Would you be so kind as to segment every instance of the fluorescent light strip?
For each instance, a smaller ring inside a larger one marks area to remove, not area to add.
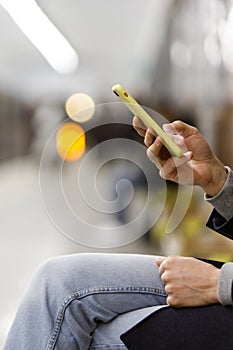
[[[69,74],[75,71],[77,68],[79,60],[78,56],[76,52],[65,38],[52,23],[40,8],[34,0],[0,0],[0,3],[12,18],[21,30],[26,36],[40,52],[56,72],[63,74]]]

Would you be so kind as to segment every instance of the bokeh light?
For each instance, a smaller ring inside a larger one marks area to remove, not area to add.
[[[92,98],[88,95],[84,93],[76,93],[71,96],[67,99],[65,107],[67,115],[73,120],[77,122],[85,122],[89,120],[93,117],[95,110],[95,104]]]
[[[70,122],[66,123],[59,128],[56,137],[56,145],[57,151],[59,155],[63,160],[72,162],[78,160],[84,154],[86,145],[85,137],[85,133],[82,127],[76,123]]]
[[[190,67],[191,63],[192,65],[192,59],[191,50],[185,43],[176,40],[176,41],[173,42],[170,51],[170,56],[173,63],[179,67],[184,69]]]

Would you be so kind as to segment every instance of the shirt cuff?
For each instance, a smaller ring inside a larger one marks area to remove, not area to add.
[[[218,298],[221,304],[224,305],[232,305],[232,292],[233,272],[233,263],[229,262],[230,263],[225,263],[222,267],[220,271],[220,274],[218,286]]]
[[[223,187],[219,193],[215,196],[211,197],[206,194],[204,196],[205,200],[214,206],[218,213],[222,215],[226,220],[230,220],[232,218],[233,214],[233,172],[230,167],[226,166],[225,167],[226,171],[227,169],[228,175],[226,181]]]

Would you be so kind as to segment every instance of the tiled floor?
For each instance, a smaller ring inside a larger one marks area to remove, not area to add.
[[[11,323],[23,293],[35,268],[44,260],[49,257],[62,254],[66,254],[78,252],[92,252],[97,250],[95,249],[82,246],[68,239],[60,233],[50,221],[43,207],[39,188],[38,169],[38,165],[29,158],[26,158],[5,162],[0,165],[0,231],[0,292],[1,296],[0,301],[0,349],[2,346],[3,342]],[[155,253],[155,247],[149,247],[143,239],[140,239],[135,242],[119,248],[112,249],[109,251],[118,252]]]

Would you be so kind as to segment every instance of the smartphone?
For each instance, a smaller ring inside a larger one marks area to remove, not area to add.
[[[180,147],[176,145],[173,141],[154,120],[137,102],[120,84],[117,84],[112,87],[112,90],[128,108],[135,116],[139,117],[146,127],[149,128],[153,129],[157,135],[161,137],[165,146],[169,151],[172,155],[179,157],[182,156],[183,152]]]

